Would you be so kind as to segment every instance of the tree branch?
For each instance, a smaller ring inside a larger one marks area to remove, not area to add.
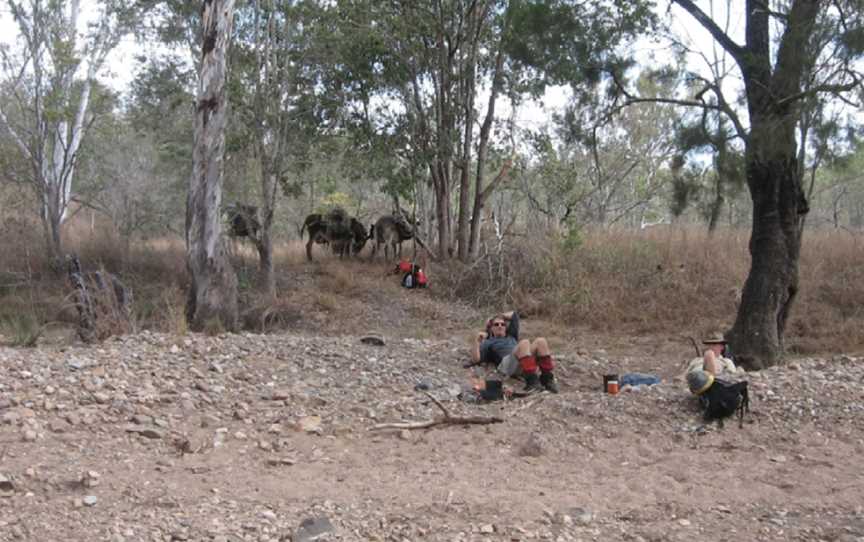
[[[512,166],[513,162],[512,158],[507,158],[497,176],[484,188],[479,197],[482,202],[494,191],[497,186],[505,180]]]
[[[443,416],[437,417],[431,420],[412,422],[406,422],[384,423],[373,426],[370,430],[395,429],[423,429],[432,427],[438,425],[484,425],[498,423],[503,423],[504,419],[497,417],[473,416],[453,416],[439,400],[427,392],[423,393],[432,400],[439,409],[443,412]]]
[[[686,11],[704,28],[709,32],[712,36],[736,61],[743,69],[745,65],[744,48],[735,42],[717,26],[715,22],[690,0],[673,0],[673,2],[679,5]]]
[[[844,84],[823,84],[789,96],[778,100],[777,104],[781,106],[788,103],[810,97],[820,93],[830,93],[839,94],[850,91],[854,89],[862,84],[862,80],[852,73],[854,80]]]

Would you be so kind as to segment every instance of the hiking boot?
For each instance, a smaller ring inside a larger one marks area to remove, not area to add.
[[[552,393],[560,393],[556,382],[555,381],[554,374],[550,372],[546,372],[541,374],[539,378],[540,382],[544,388],[548,391]]]
[[[529,394],[537,392],[543,389],[538,376],[536,373],[529,373],[524,375],[525,384],[524,393]]]

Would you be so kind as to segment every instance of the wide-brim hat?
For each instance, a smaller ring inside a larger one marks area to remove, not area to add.
[[[711,334],[702,341],[703,344],[727,344],[728,341],[724,337],[723,333],[716,332]]]

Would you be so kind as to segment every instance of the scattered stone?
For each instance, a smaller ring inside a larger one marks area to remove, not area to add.
[[[12,479],[8,476],[4,474],[0,473],[0,497],[7,497],[14,493],[15,489]]]
[[[320,416],[305,416],[299,420],[297,425],[300,430],[310,433],[321,434],[323,431],[321,426],[322,420]]]
[[[543,453],[543,446],[536,434],[531,434],[526,441],[521,444],[517,451],[517,455],[521,457],[540,457]]]
[[[485,524],[481,526],[480,525],[479,531],[480,533],[487,534],[493,534],[495,533],[495,529],[494,525],[490,524]]]
[[[85,472],[81,477],[80,481],[83,486],[87,488],[92,488],[98,486],[100,482],[101,475],[96,471],[89,470]]]
[[[136,433],[146,438],[151,439],[161,439],[164,437],[164,433],[157,429],[149,427],[137,426],[127,426],[125,430],[130,433]]]
[[[361,338],[360,341],[362,343],[374,346],[385,346],[386,343],[382,337],[378,335],[368,335]]]
[[[269,458],[267,462],[270,466],[290,466],[296,464],[296,459],[288,457],[276,457],[272,458]]]
[[[51,420],[48,425],[49,430],[55,433],[64,433],[71,427],[69,423],[64,420]]]
[[[320,517],[310,518],[304,519],[291,538],[292,542],[312,542],[321,540],[335,529],[329,518],[325,516]]]
[[[153,417],[146,415],[136,414],[132,416],[131,421],[136,424],[141,426],[148,425],[153,423]]]
[[[20,414],[14,411],[10,411],[5,413],[0,417],[0,421],[4,425],[16,425],[20,422],[21,418]]]
[[[589,525],[594,519],[594,515],[589,509],[580,507],[574,507],[568,510],[570,516],[576,524],[583,526]]]
[[[415,392],[416,391],[427,391],[432,389],[432,385],[429,381],[425,380],[421,380],[416,383],[414,387]]]
[[[270,393],[269,399],[275,401],[283,401],[291,398],[291,393],[287,390],[278,390]]]

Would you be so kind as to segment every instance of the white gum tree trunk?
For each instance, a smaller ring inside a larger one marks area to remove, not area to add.
[[[212,329],[216,325],[233,332],[237,327],[238,319],[237,294],[237,279],[226,253],[220,218],[227,101],[225,85],[226,79],[226,56],[231,37],[234,6],[234,0],[205,0],[203,10],[203,42],[195,116],[195,139],[193,155],[193,170],[188,191],[186,223],[187,264],[191,278],[191,285],[187,303],[187,319],[192,330]]]

